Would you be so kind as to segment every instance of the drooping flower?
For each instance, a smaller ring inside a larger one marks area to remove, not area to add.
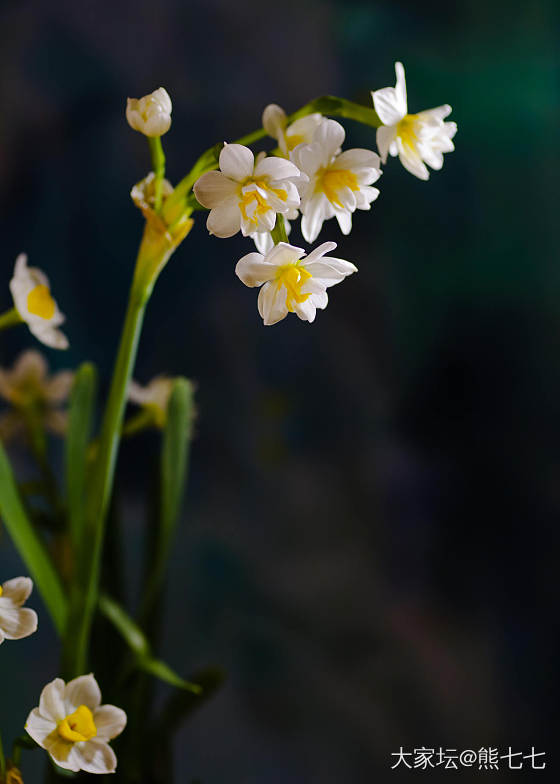
[[[387,163],[387,155],[398,156],[403,166],[414,175],[423,180],[429,180],[429,172],[425,164],[436,170],[441,169],[443,164],[443,153],[453,151],[455,146],[452,141],[457,129],[456,122],[444,122],[444,118],[448,116],[452,110],[449,105],[444,105],[415,114],[408,114],[405,74],[402,63],[395,62],[396,86],[384,88],[371,93],[375,110],[383,124],[377,130],[377,145],[383,164]]]
[[[33,581],[28,577],[18,577],[7,581],[0,585],[0,645],[5,639],[16,640],[29,636],[36,631],[38,623],[37,613],[33,610],[23,606],[33,589]]]
[[[70,371],[62,371],[49,377],[47,362],[41,354],[34,350],[28,350],[20,355],[10,370],[0,369],[0,396],[10,404],[11,408],[0,415],[0,439],[5,441],[24,432],[31,416],[35,423],[40,422],[44,428],[59,435],[65,434],[67,422],[67,413],[59,407],[69,396],[75,374]]]
[[[167,410],[170,396],[172,391],[173,381],[171,377],[160,375],[152,379],[146,386],[142,386],[133,380],[130,381],[128,389],[128,400],[139,405],[149,412],[154,424],[158,427],[164,427],[167,417]]]
[[[149,94],[139,99],[127,98],[126,117],[129,126],[149,137],[159,137],[163,135],[169,130],[171,123],[172,102],[165,88],[161,87]]]
[[[31,711],[26,722],[25,729],[34,741],[48,752],[58,766],[76,772],[80,770],[97,774],[114,773],[117,763],[115,754],[108,742],[119,735],[126,726],[127,717],[123,710],[112,705],[101,705],[101,692],[93,674],[75,678],[66,684],[60,677],[45,686],[41,694],[39,706]]]
[[[345,137],[344,128],[335,120],[324,120],[315,131],[311,144],[301,144],[293,150],[292,157],[297,166],[309,177],[309,182],[304,188],[300,209],[302,213],[301,231],[306,241],[313,242],[317,237],[325,220],[336,217],[343,234],[349,234],[352,224],[352,214],[356,209],[369,210],[371,203],[379,196],[379,190],[370,186],[381,176],[379,156],[374,152],[364,149],[353,149],[339,152]]]
[[[310,143],[315,131],[325,119],[320,113],[312,113],[296,120],[292,124],[287,125],[287,117],[283,109],[275,104],[269,104],[265,109],[262,116],[262,122],[264,130],[277,141],[282,154],[288,158],[295,147],[302,143]]]
[[[277,214],[287,214],[301,203],[297,185],[307,179],[292,162],[282,158],[258,156],[256,162],[251,149],[239,144],[225,144],[219,156],[220,171],[211,171],[202,175],[193,186],[197,201],[211,210],[206,223],[210,233],[223,238],[232,236],[240,230],[245,237],[257,232],[270,232],[274,227]]]
[[[325,242],[306,256],[304,249],[280,242],[265,256],[258,253],[250,253],[239,260],[236,266],[236,274],[244,284],[250,287],[262,286],[258,299],[258,308],[265,325],[272,325],[283,319],[290,312],[295,312],[301,320],[313,322],[316,314],[316,309],[325,309],[328,303],[327,288],[340,282],[358,269],[350,262],[325,255],[336,248],[335,242]]]
[[[57,327],[62,324],[65,320],[50,292],[49,281],[46,275],[38,268],[27,266],[27,258],[26,254],[20,254],[16,260],[13,276],[9,284],[15,306],[22,320],[26,322],[33,335],[44,344],[52,348],[63,349],[68,348],[69,343],[67,338]]]

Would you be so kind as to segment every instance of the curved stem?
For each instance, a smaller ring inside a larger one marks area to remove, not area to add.
[[[155,176],[155,181],[154,185],[155,195],[154,208],[156,213],[159,213],[162,204],[163,184],[163,180],[165,173],[165,156],[162,145],[161,137],[149,137],[149,143],[152,160],[152,164]]]

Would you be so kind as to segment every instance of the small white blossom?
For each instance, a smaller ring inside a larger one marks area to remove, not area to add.
[[[307,179],[291,161],[273,156],[269,157],[259,156],[256,161],[250,148],[237,144],[225,144],[220,154],[219,161],[220,170],[205,173],[195,182],[194,189],[197,200],[211,211],[206,222],[209,233],[224,238],[232,236],[240,230],[244,236],[250,236],[257,232],[270,232],[274,227],[277,214],[286,214],[299,207],[300,201],[298,186]]]
[[[452,110],[449,104],[415,114],[408,114],[405,74],[402,63],[395,62],[396,86],[381,89],[371,93],[375,110],[383,124],[377,131],[377,144],[383,165],[387,159],[387,155],[398,156],[403,166],[414,175],[423,180],[429,180],[429,172],[425,164],[436,170],[442,169],[444,153],[455,150],[452,140],[457,130],[456,122],[443,122]]]
[[[68,339],[57,327],[62,324],[65,320],[50,292],[49,281],[46,275],[38,268],[27,266],[27,258],[26,254],[20,254],[16,260],[13,276],[9,284],[15,306],[22,320],[26,322],[33,335],[44,344],[52,348],[63,349],[68,348]]]
[[[172,102],[166,90],[162,86],[150,94],[139,99],[127,98],[126,119],[131,127],[149,137],[159,137],[163,135],[169,130],[171,123]]]
[[[116,756],[108,742],[121,733],[126,725],[127,718],[124,711],[112,705],[101,705],[101,692],[93,674],[74,678],[67,685],[60,677],[45,686],[41,694],[39,707],[32,710],[27,719],[25,728],[31,738],[49,753],[56,764],[64,769],[76,772],[80,770],[96,774],[106,774],[115,772],[117,763]]]
[[[311,142],[315,131],[325,118],[319,113],[312,113],[296,120],[292,124],[287,125],[287,117],[283,109],[275,104],[270,104],[264,110],[262,120],[264,130],[277,141],[280,149],[284,157],[291,157],[292,150],[299,144]]]
[[[336,242],[325,242],[306,256],[304,249],[280,242],[265,256],[258,253],[250,253],[239,260],[236,266],[236,274],[244,284],[250,287],[262,286],[258,299],[258,308],[265,325],[272,325],[283,319],[290,312],[295,312],[301,320],[313,322],[316,314],[316,309],[325,309],[328,303],[327,288],[340,282],[349,275],[357,271],[356,267],[348,261],[324,255],[336,248]]]
[[[173,378],[161,375],[152,379],[145,387],[132,380],[130,381],[128,389],[128,400],[141,406],[147,409],[152,413],[155,424],[159,427],[163,427],[166,421],[167,415],[167,409],[173,385]]]
[[[324,120],[315,131],[311,144],[301,144],[293,150],[292,157],[297,166],[310,178],[303,192],[300,210],[302,214],[301,230],[306,241],[313,242],[317,237],[325,220],[336,217],[343,234],[348,234],[352,226],[352,214],[356,209],[369,210],[371,203],[379,196],[379,190],[370,186],[381,176],[379,156],[374,152],[364,149],[353,149],[339,152],[345,137],[344,128],[335,120]]]
[[[6,441],[25,432],[28,421],[28,412],[30,407],[44,428],[58,435],[64,435],[67,425],[67,412],[58,407],[66,401],[70,393],[74,378],[74,373],[70,371],[62,371],[49,376],[47,362],[41,354],[34,350],[27,350],[20,355],[11,369],[0,368],[0,396],[10,404],[10,410],[0,412],[0,440]]]
[[[29,636],[36,631],[38,622],[37,613],[32,609],[23,607],[33,588],[33,581],[28,577],[18,577],[7,581],[0,585],[0,645],[5,639],[16,640]]]

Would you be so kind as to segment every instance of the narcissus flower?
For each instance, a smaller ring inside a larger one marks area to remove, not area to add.
[[[206,223],[210,233],[223,238],[232,236],[240,230],[245,237],[256,232],[270,232],[274,227],[277,214],[287,214],[301,203],[297,185],[307,179],[292,162],[282,158],[258,156],[256,161],[251,150],[240,144],[225,144],[219,156],[220,171],[210,171],[201,176],[193,186],[197,201],[211,210]]]
[[[36,612],[29,608],[23,607],[33,588],[33,581],[28,577],[18,577],[7,581],[0,585],[0,645],[5,639],[14,640],[26,637],[34,633],[37,628],[38,621]]]
[[[169,130],[171,123],[172,102],[166,90],[162,86],[150,94],[139,99],[127,98],[126,119],[131,127],[149,137],[159,137],[163,135]]]
[[[299,144],[311,142],[315,131],[325,118],[319,113],[312,113],[296,120],[292,124],[287,125],[287,117],[283,109],[275,104],[270,104],[265,108],[262,118],[263,129],[276,140],[283,155],[288,158],[293,149]]]
[[[44,344],[52,348],[63,349],[68,348],[69,343],[67,338],[57,327],[65,321],[65,317],[59,310],[57,304],[51,295],[48,278],[40,269],[27,266],[27,258],[26,254],[20,254],[16,260],[13,276],[9,284],[15,306],[22,320],[26,322],[33,335]]]
[[[292,157],[297,166],[309,177],[309,182],[304,189],[300,208],[302,213],[301,231],[306,241],[313,242],[317,237],[325,220],[336,217],[343,234],[349,234],[352,224],[352,214],[356,209],[369,210],[371,203],[379,196],[379,190],[370,186],[381,176],[379,156],[374,152],[363,149],[352,149],[338,153],[345,137],[344,128],[335,120],[324,120],[315,131],[311,144],[301,144],[293,150]]]
[[[132,380],[130,381],[128,389],[128,400],[141,406],[151,414],[154,424],[158,427],[164,427],[167,417],[167,409],[173,385],[173,379],[166,376],[160,375],[151,380],[145,387]]]
[[[316,309],[325,309],[328,303],[327,288],[340,282],[349,275],[357,271],[356,267],[348,261],[324,255],[337,248],[335,242],[325,242],[306,256],[302,248],[280,242],[265,256],[258,253],[250,253],[239,260],[236,266],[236,274],[244,284],[250,287],[262,286],[258,299],[258,308],[265,325],[272,325],[283,319],[290,312],[295,312],[301,320],[313,322],[316,314]]]
[[[436,170],[442,169],[444,152],[454,151],[453,139],[457,129],[456,123],[442,121],[453,111],[449,105],[444,105],[415,114],[408,114],[405,74],[402,63],[395,62],[396,86],[385,88],[372,92],[374,107],[383,125],[377,129],[377,145],[383,164],[387,163],[387,155],[398,156],[403,166],[414,175],[423,180],[429,180],[429,172],[425,164]]]
[[[28,350],[20,355],[10,370],[0,369],[0,396],[10,404],[11,409],[0,414],[0,439],[5,441],[24,432],[31,416],[35,424],[39,423],[44,428],[59,435],[65,434],[67,422],[67,412],[60,409],[60,405],[66,401],[70,393],[75,373],[64,370],[49,377],[47,362],[38,351]]]
[[[116,757],[108,742],[122,732],[128,720],[124,711],[112,705],[101,705],[101,692],[93,674],[74,678],[67,685],[60,677],[46,685],[41,694],[39,707],[32,710],[27,718],[25,729],[34,741],[48,752],[59,767],[76,772],[82,770],[90,773],[105,774],[114,772],[117,764]]]

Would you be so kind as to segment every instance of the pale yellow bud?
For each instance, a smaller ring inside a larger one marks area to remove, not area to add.
[[[160,87],[150,94],[139,99],[127,98],[126,117],[128,122],[131,127],[149,137],[158,137],[163,135],[170,129],[172,105],[170,97],[164,88]]]

